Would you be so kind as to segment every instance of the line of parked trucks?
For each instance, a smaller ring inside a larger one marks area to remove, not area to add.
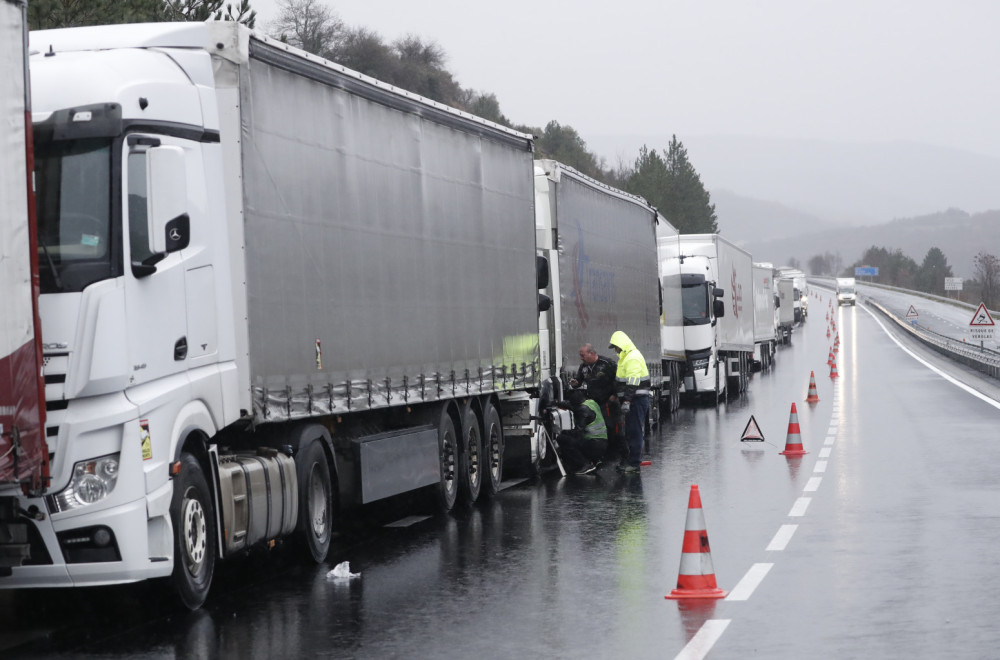
[[[0,242],[0,588],[87,586],[165,578],[191,609],[203,604],[216,561],[287,537],[315,562],[325,560],[342,509],[417,491],[433,496],[443,509],[497,494],[506,471],[540,469],[551,456],[552,438],[569,419],[553,405],[576,368],[580,344],[604,345],[614,330],[625,330],[646,357],[662,412],[673,412],[686,394],[711,401],[747,388],[752,371],[768,368],[803,312],[797,283],[718,235],[681,235],[644,199],[613,189],[554,161],[534,159],[531,137],[381,83],[231,23],[188,23],[81,28],[32,33],[28,54],[23,0],[0,0],[3,133]]]

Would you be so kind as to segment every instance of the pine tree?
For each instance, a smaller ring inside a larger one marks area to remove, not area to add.
[[[710,195],[703,185],[698,174],[688,159],[686,149],[674,134],[668,149],[661,156],[644,145],[641,149],[633,170],[626,181],[626,191],[643,197],[658,209],[662,215],[682,233],[717,233],[718,229],[715,207],[710,201]]]

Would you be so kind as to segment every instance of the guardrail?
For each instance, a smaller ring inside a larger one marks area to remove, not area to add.
[[[969,344],[934,332],[922,327],[909,324],[871,298],[866,296],[862,299],[866,305],[878,311],[917,341],[943,355],[992,377],[1000,379],[1000,353],[991,349],[976,347]]]

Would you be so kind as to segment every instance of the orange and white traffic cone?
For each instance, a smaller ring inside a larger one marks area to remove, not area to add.
[[[830,338],[831,335],[829,327],[828,326],[826,333],[826,337],[829,338]]]
[[[810,380],[808,393],[807,397],[806,402],[811,403],[815,403],[819,402],[819,400],[815,378],[814,371],[811,371],[810,376]]]
[[[835,379],[839,377],[836,360],[834,360],[831,366],[830,378]]]
[[[828,354],[828,363],[827,361],[828,367],[832,365],[835,359],[834,352],[832,348],[832,346]]]
[[[803,449],[800,434],[800,430],[795,403],[792,402],[786,440],[786,446],[784,451],[780,452],[781,455],[792,456],[800,456],[809,453]]]
[[[690,492],[677,587],[664,597],[668,599],[709,598],[724,598],[728,592],[718,588],[711,558],[709,544],[698,486],[692,484]]]

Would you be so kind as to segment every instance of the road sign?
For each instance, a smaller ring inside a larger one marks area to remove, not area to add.
[[[757,424],[753,415],[752,415],[741,437],[741,442],[763,442],[765,439]]]
[[[855,267],[855,277],[874,276],[878,276],[879,272],[878,267],[872,267],[865,266],[861,267]]]
[[[994,321],[984,303],[981,302],[969,324],[970,328],[970,335],[973,340],[992,340],[995,327]]]
[[[913,305],[910,305],[906,315],[907,318],[913,318],[918,317],[918,314]]]
[[[949,291],[963,291],[963,278],[953,277],[945,277],[944,280],[944,290]]]

